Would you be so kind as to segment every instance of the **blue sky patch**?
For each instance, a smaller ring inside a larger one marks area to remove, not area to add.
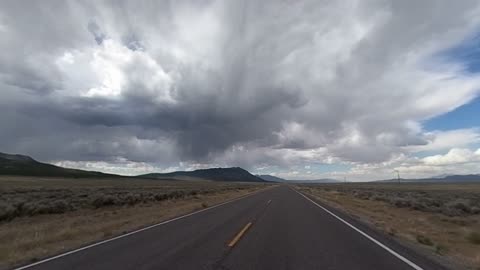
[[[469,73],[476,73],[480,72],[480,33],[477,34],[469,38],[460,44],[460,45],[446,51],[441,54],[449,60],[457,62],[460,62],[464,64],[466,69],[465,71]]]
[[[460,129],[467,128],[480,127],[480,97],[478,97],[470,102],[452,111],[447,113],[428,120],[424,124],[424,128],[427,130],[447,130]]]

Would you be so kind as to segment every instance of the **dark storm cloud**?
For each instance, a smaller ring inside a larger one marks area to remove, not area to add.
[[[297,162],[323,162],[332,158],[354,162],[381,162],[403,153],[406,146],[423,145],[428,142],[419,122],[458,107],[477,95],[478,78],[462,76],[458,69],[440,65],[436,70],[425,69],[422,63],[435,52],[458,43],[478,25],[476,0],[453,4],[446,1],[426,1],[421,3],[388,1],[368,1],[354,4],[347,0],[333,2],[303,1],[154,1],[58,2],[54,4],[5,1],[0,4],[0,83],[2,114],[0,121],[2,128],[0,151],[29,153],[47,160],[93,161],[126,159],[137,162],[161,163],[167,166],[180,162],[219,164],[224,160],[228,165],[270,163],[285,165]],[[457,92],[454,98],[445,98],[454,87]],[[456,17],[448,16],[454,10]]]
[[[101,45],[102,43],[107,37],[105,33],[103,33],[99,26],[93,21],[89,22],[87,27],[89,31],[94,37],[95,40],[98,45]]]
[[[280,121],[275,120],[280,117],[285,120],[289,119],[286,108],[295,108],[298,104],[299,97],[291,93],[284,93],[279,92],[271,97],[263,96],[250,101],[246,108],[235,104],[235,97],[219,97],[211,96],[194,100],[185,100],[176,104],[159,106],[147,98],[131,97],[117,101],[113,101],[106,98],[69,98],[65,100],[50,100],[48,107],[44,102],[33,101],[29,103],[22,103],[18,108],[19,113],[38,118],[62,121],[73,124],[86,130],[96,126],[116,127],[121,126],[141,127],[147,130],[158,130],[176,140],[180,148],[180,153],[184,159],[201,159],[207,156],[212,152],[220,152],[237,142],[247,142],[254,138],[260,138],[274,140],[272,132],[281,129]],[[143,137],[142,131],[138,131],[134,134],[139,137]],[[189,91],[195,90],[190,87]]]

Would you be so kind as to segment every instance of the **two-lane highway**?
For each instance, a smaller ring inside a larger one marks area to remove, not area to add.
[[[370,269],[442,269],[428,260],[392,243],[380,235],[369,232],[317,204],[301,194],[286,186],[281,186],[263,191],[247,197],[190,215],[116,239],[35,264],[19,268],[32,270],[89,269],[93,270],[106,269],[238,269]]]

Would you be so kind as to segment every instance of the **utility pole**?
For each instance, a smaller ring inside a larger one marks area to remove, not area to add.
[[[393,171],[397,173],[397,178],[399,185],[400,183],[400,175],[399,170],[395,170]]]

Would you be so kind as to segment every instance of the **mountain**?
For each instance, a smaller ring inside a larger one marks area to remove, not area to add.
[[[123,178],[132,178],[127,176],[123,176],[98,172],[64,168],[50,164],[39,162],[29,156],[14,154],[0,153],[0,175],[36,176],[49,177],[96,178],[108,177]],[[247,182],[265,182],[264,180],[251,174],[247,171],[241,168],[218,168],[204,169],[192,171],[181,171],[169,173],[155,173],[136,176],[136,178],[144,178],[166,180],[201,180]]]
[[[68,169],[45,163],[39,162],[29,156],[14,154],[0,153],[0,175],[10,175],[33,176],[37,176],[70,177],[78,178],[91,177],[121,177],[117,175],[107,174],[99,172],[78,170],[76,169]]]
[[[179,171],[168,173],[153,173],[140,175],[136,177],[155,179],[163,179],[186,180],[206,180],[217,181],[240,182],[265,182],[264,180],[258,177],[251,174],[247,171],[241,168],[237,167],[230,168],[218,168],[202,169],[191,171]]]
[[[289,183],[339,183],[341,182],[335,179],[325,178],[323,179],[305,180],[288,180]]]
[[[409,179],[400,179],[400,182],[417,183],[455,183],[476,182],[480,182],[480,174],[470,174],[468,175],[448,175],[442,176],[442,175],[429,178]],[[390,179],[386,180],[382,180],[374,181],[372,182],[398,182],[398,179]]]
[[[326,178],[322,179],[306,180],[288,180],[270,175],[257,175],[257,177],[259,177],[266,181],[272,182],[291,183],[293,184],[298,183],[339,183],[340,181],[333,179]]]
[[[441,175],[437,175],[429,178],[436,178],[434,179],[449,177],[447,176],[452,176],[452,174],[439,174]]]
[[[449,175],[440,179],[446,182],[480,182],[480,174],[470,174],[468,175]]]
[[[282,178],[270,175],[255,175],[258,177],[266,181],[271,182],[285,182],[288,181]]]

